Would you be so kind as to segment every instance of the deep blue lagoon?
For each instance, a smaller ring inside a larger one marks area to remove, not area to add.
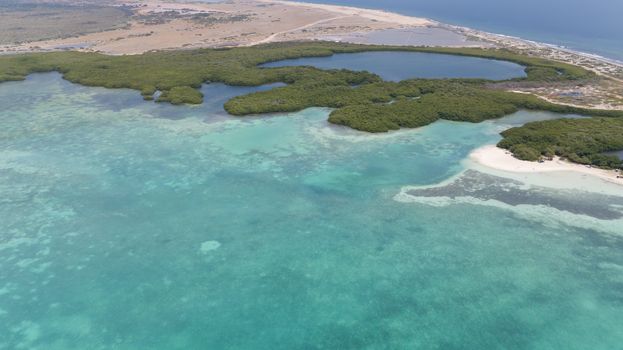
[[[176,107],[142,101],[137,91],[82,87],[68,83],[57,74],[30,75],[26,81],[0,84],[0,324],[0,349],[453,349],[617,349],[623,342],[623,242],[621,221],[623,197],[530,188],[553,206],[516,202],[534,196],[503,198],[486,186],[487,194],[500,200],[455,195],[461,188],[447,188],[442,201],[397,198],[404,186],[434,185],[460,175],[467,165],[462,162],[475,147],[496,142],[500,130],[530,120],[559,117],[551,114],[521,112],[498,121],[474,124],[441,121],[424,128],[381,135],[364,134],[327,125],[327,109],[309,109],[299,113],[238,119],[226,116],[221,108],[222,100],[253,89],[213,85],[204,87],[206,103],[197,107]],[[490,180],[501,192],[525,190],[500,178]]]
[[[452,78],[472,78],[496,80],[502,80],[525,77],[525,67],[511,62],[478,58],[438,54],[406,52],[364,52],[362,53],[339,54],[323,57],[315,57],[292,59],[266,63],[261,67],[312,66],[323,69],[347,69],[359,71],[367,71],[380,75],[384,80],[393,81],[399,81],[414,78],[427,78],[431,79]]]

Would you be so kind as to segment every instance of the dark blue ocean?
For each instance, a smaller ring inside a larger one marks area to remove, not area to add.
[[[442,22],[466,26],[477,29],[519,37],[554,44],[619,60],[623,60],[623,0],[595,0],[591,1],[581,0],[523,0],[519,1],[497,0],[389,0],[382,1],[372,0],[311,0],[310,2],[319,2],[385,10],[410,15],[431,18]]]

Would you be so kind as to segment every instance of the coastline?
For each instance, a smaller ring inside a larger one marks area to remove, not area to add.
[[[410,16],[383,10],[361,8],[357,7],[281,0],[237,0],[223,3],[163,0],[114,0],[113,5],[132,8],[137,15],[151,15],[174,11],[184,14],[195,13],[207,14],[212,13],[248,15],[250,20],[234,22],[223,22],[205,27],[198,26],[183,15],[167,23],[148,25],[134,19],[128,23],[128,28],[55,39],[29,41],[19,44],[0,45],[0,54],[66,50],[95,51],[113,55],[136,54],[153,50],[163,50],[247,46],[271,42],[301,40],[321,40],[329,36],[345,40],[351,35],[394,29],[420,28],[425,27],[447,30],[488,46],[511,49],[532,55],[582,66],[608,78],[623,80],[623,62],[559,46],[437,21],[429,18]]]
[[[362,8],[350,6],[310,3],[285,0],[256,0],[265,3],[274,3],[299,7],[319,9],[351,16],[359,16],[373,20],[389,22],[400,25],[417,26],[423,26],[438,25],[441,23],[428,18],[410,16],[388,11],[382,10]]]
[[[554,85],[546,89],[533,88],[528,85],[521,87],[514,87],[512,91],[531,94],[550,102],[572,106],[618,110],[623,110],[623,62],[596,54],[579,51],[558,45],[540,42],[509,35],[494,33],[462,26],[440,22],[426,18],[412,17],[424,21],[429,21],[428,25],[413,26],[401,25],[407,28],[426,28],[449,32],[461,37],[465,40],[462,44],[456,45],[431,42],[422,45],[429,46],[444,46],[479,47],[507,49],[520,54],[547,59],[560,62],[579,66],[596,74],[600,78],[590,84],[573,84],[558,86]],[[335,13],[339,11],[346,11],[352,13],[376,14],[381,18],[397,20],[408,16],[382,10],[368,9],[336,5],[318,4],[286,0],[257,0],[269,3],[275,3],[286,4],[304,9],[321,9]],[[329,36],[329,40],[357,43],[353,38],[382,32],[385,30],[368,30],[348,35]],[[326,39],[327,36],[315,35],[310,40]],[[381,45],[387,44],[382,42],[372,42]]]
[[[528,174],[537,175],[544,175],[556,173],[572,173],[585,177],[587,176],[619,186],[623,189],[623,178],[617,178],[617,176],[623,176],[623,174],[614,170],[608,170],[591,167],[579,164],[572,163],[557,157],[554,160],[541,163],[520,160],[512,156],[510,152],[494,145],[486,145],[475,150],[469,155],[468,162],[478,165],[480,169],[489,169],[495,171],[508,173],[520,176]]]
[[[578,83],[571,82],[534,87],[529,84],[512,84],[501,88],[514,92],[532,94],[546,101],[569,106],[597,109],[623,110],[623,62],[550,44],[448,24],[422,17],[414,17],[383,10],[282,0],[234,0],[227,2],[201,2],[165,0],[112,0],[114,5],[132,8],[135,15],[126,28],[56,39],[25,42],[20,44],[0,45],[0,55],[36,52],[65,51],[70,50],[101,53],[109,55],[133,55],[153,51],[187,50],[191,49],[245,47],[277,42],[296,41],[331,41],[349,43],[443,47],[477,47],[509,50],[518,54],[546,59],[578,66],[595,73],[597,77],[590,82]],[[192,21],[192,16],[198,14],[211,16],[215,13],[230,19],[206,25],[201,25]],[[141,22],[141,16],[157,17],[164,13],[175,13],[172,18],[160,18],[161,23],[151,24]]]

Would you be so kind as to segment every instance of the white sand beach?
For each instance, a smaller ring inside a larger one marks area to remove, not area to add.
[[[324,10],[329,12],[338,13],[348,16],[356,16],[365,18],[376,21],[394,23],[392,24],[411,26],[425,26],[438,24],[438,22],[426,18],[406,16],[386,11],[345,6],[301,2],[277,0],[259,0],[260,2],[273,3],[300,7],[303,8],[310,8]]]
[[[611,183],[623,186],[623,178],[616,178],[623,175],[622,173],[612,170],[606,170],[573,163],[557,158],[551,161],[546,161],[542,163],[535,162],[523,161],[513,157],[511,153],[494,145],[487,145],[472,152],[469,157],[470,161],[477,164],[491,169],[510,173],[521,174],[539,174],[561,172],[570,172],[582,175],[587,175]]]

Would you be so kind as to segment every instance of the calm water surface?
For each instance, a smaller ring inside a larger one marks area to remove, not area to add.
[[[609,155],[613,155],[619,157],[621,159],[623,159],[623,151],[614,151],[616,152],[611,152],[605,153]]]
[[[620,21],[623,16],[623,2],[618,0],[550,0],[546,1],[534,0],[511,1],[501,0],[388,0],[384,1],[366,0],[312,0],[306,2],[317,2],[387,10],[404,14],[431,18],[448,23],[461,25],[493,32],[516,36],[548,43],[567,46],[571,48],[598,54],[623,61],[623,28]]]
[[[31,75],[26,81],[0,84],[0,320],[0,349],[437,349],[617,349],[623,342],[623,235],[620,215],[623,199],[605,200],[576,193],[539,193],[556,199],[556,206],[505,204],[473,198],[426,203],[395,200],[403,186],[436,184],[462,172],[461,161],[476,147],[499,140],[498,132],[523,121],[557,117],[551,114],[522,112],[499,121],[477,124],[438,122],[425,128],[382,135],[369,135],[327,125],[327,109],[310,109],[299,113],[259,118],[236,119],[225,116],[220,104],[228,97],[253,90],[216,85],[203,88],[208,103],[198,107],[178,107],[144,102],[136,91],[80,87],[62,80],[58,74]],[[582,215],[559,209],[579,200],[610,204],[607,215]],[[502,193],[511,187],[496,180]]]
[[[331,56],[293,59],[274,62],[261,65],[265,67],[302,66],[312,66],[324,69],[339,69],[366,70],[377,74],[385,80],[399,81],[411,78],[480,78],[494,80],[502,80],[526,76],[523,66],[510,62],[477,58],[425,53],[393,52],[365,52],[350,54],[339,54]]]

